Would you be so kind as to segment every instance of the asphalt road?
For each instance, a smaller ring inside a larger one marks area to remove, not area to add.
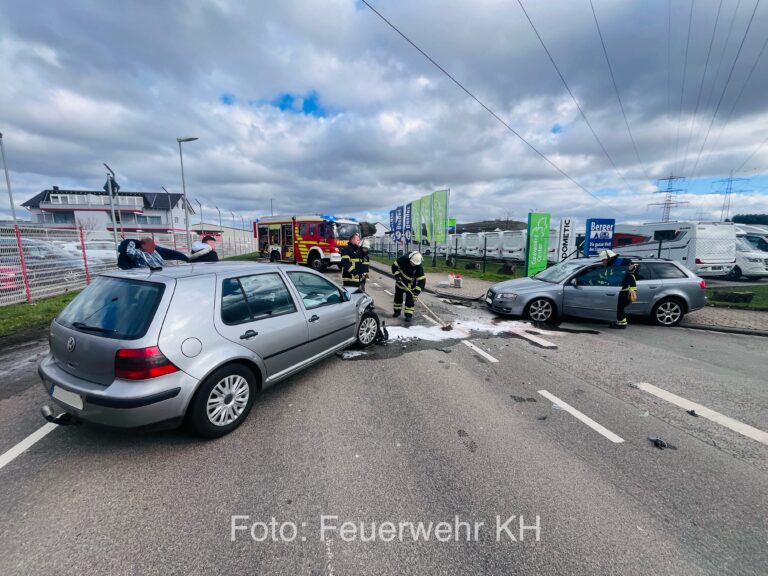
[[[469,339],[484,355],[457,339],[389,343],[347,360],[335,356],[262,394],[248,419],[233,435],[205,442],[180,431],[135,434],[110,432],[87,426],[57,428],[0,470],[0,574],[639,574],[764,574],[768,561],[768,445],[648,392],[647,383],[764,432],[768,430],[765,338],[633,325],[625,331],[611,331],[600,325],[576,323],[533,343],[521,327],[495,335],[474,333]],[[0,360],[0,455],[43,425],[37,409],[46,398],[35,374],[35,362],[47,345],[41,341],[5,353]],[[425,295],[445,319],[500,327],[484,309],[450,305]],[[390,308],[391,280],[377,276],[369,287],[384,315]],[[449,523],[415,542],[411,531],[419,523]],[[654,448],[648,437],[660,437],[676,448]],[[570,408],[589,418],[602,432],[575,417]],[[433,326],[421,316],[416,324]]]

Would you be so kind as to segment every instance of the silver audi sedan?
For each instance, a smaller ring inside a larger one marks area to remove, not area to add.
[[[626,267],[606,268],[599,259],[575,259],[565,261],[549,268],[530,278],[505,281],[491,286],[486,295],[486,304],[489,309],[500,314],[522,316],[537,322],[552,322],[563,315],[605,321],[615,321],[618,296],[622,279],[627,271]],[[687,313],[706,306],[706,282],[676,262],[660,259],[633,260],[639,266],[636,275],[638,300],[626,308],[627,315],[649,317],[654,323],[664,326],[676,326]]]
[[[110,273],[99,276],[63,310],[50,327],[50,352],[40,363],[38,372],[52,401],[70,417],[52,416],[50,407],[43,408],[48,420],[90,422],[113,427],[131,428],[180,425],[185,420],[200,436],[219,437],[235,429],[247,416],[259,391],[351,345],[367,346],[375,342],[380,326],[371,298],[363,292],[350,293],[309,268],[238,262],[234,263],[204,263],[166,268],[162,271],[136,270]]]

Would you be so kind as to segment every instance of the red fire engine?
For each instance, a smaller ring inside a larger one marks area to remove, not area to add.
[[[275,216],[263,217],[254,223],[254,232],[261,254],[273,261],[278,261],[305,264],[317,270],[321,270],[332,264],[341,264],[340,249],[347,244],[350,236],[356,232],[360,234],[360,226],[355,220],[338,218],[328,215],[298,215],[294,216]]]

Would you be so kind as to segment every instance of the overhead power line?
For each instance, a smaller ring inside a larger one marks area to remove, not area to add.
[[[675,142],[675,157],[673,166],[676,166],[678,159],[678,150],[680,129],[682,118],[682,113],[687,71],[687,65],[690,41],[694,4],[693,0],[690,0],[689,20],[688,25],[685,53],[683,61],[683,70],[679,108],[678,115],[677,130]]]
[[[701,79],[698,91],[694,113],[690,124],[690,128],[685,150],[683,157],[683,163],[681,172],[683,172],[686,164],[696,118],[700,105],[703,88],[709,65],[713,45],[720,17],[723,1],[724,0],[720,0],[718,7],[715,21],[709,45],[704,70]]]
[[[757,0],[754,8],[749,20],[727,78],[705,136],[698,154],[692,172],[694,176],[695,174],[702,154],[707,142],[710,133],[728,87],[737,63],[742,52],[743,47],[754,19],[755,14],[761,0]]]
[[[487,112],[519,139],[530,149],[544,160],[558,172],[582,191],[619,213],[624,213],[616,208],[592,192],[577,181],[546,155],[537,148],[513,128],[495,112],[468,89],[392,23],[366,0],[361,0],[367,7],[439,70]]]
[[[618,175],[624,182],[628,188],[631,188],[624,175],[619,171],[618,167],[594,129],[586,114],[580,105],[573,93],[541,36],[524,6],[521,0],[517,0],[531,27],[536,35],[554,68],[589,129],[605,155]]]
[[[606,46],[599,23],[592,0],[590,0],[590,5],[602,47],[603,52],[607,63],[610,75],[620,108],[634,151],[639,162],[647,179],[650,180],[648,172],[639,154],[637,145],[632,133],[619,92]]]
[[[735,171],[736,173],[740,172],[745,165],[755,156],[764,145],[768,143],[768,137],[766,137],[744,161],[737,167]]]

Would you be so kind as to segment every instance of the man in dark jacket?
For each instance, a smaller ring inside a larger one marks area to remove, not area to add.
[[[215,249],[216,245],[215,238],[209,235],[205,235],[200,242],[193,242],[192,247],[192,253],[189,259],[190,263],[205,262],[218,262],[219,258]]]
[[[166,260],[177,260],[187,262],[188,258],[183,254],[177,251],[156,245],[155,241],[150,237],[146,237],[140,240],[128,239],[122,241],[118,248],[118,267],[122,269],[128,269],[148,267],[153,270],[161,270]]]
[[[363,262],[363,255],[360,246],[360,234],[354,233],[350,238],[348,244],[342,248],[340,252],[341,256],[342,280],[343,286],[353,288],[359,288],[361,283],[361,266]]]
[[[398,258],[392,265],[392,272],[396,282],[393,317],[398,317],[404,311],[405,322],[411,322],[415,308],[415,303],[426,284],[426,277],[422,265],[423,259],[421,253],[415,251]]]

